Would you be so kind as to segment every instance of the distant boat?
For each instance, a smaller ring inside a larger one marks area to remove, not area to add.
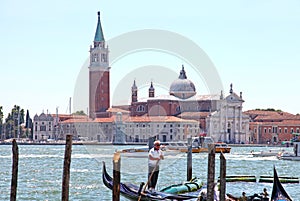
[[[207,153],[208,151],[208,144],[214,144],[215,146],[215,153],[230,153],[231,149],[226,143],[220,142],[215,143],[211,137],[195,137],[193,138],[192,139],[192,153]],[[178,151],[183,152],[187,153],[188,151],[188,143],[186,142],[171,142],[167,143],[163,143],[166,144],[166,149],[175,150],[180,150]]]
[[[282,152],[282,153],[278,155],[278,159],[285,160],[287,160],[300,161],[300,142],[294,142],[293,144],[294,148],[293,152]]]
[[[272,192],[271,201],[292,201],[292,200],[288,194],[283,187],[280,181],[279,180],[276,169],[275,170],[275,165],[274,167],[274,173],[273,188]]]
[[[255,157],[266,157],[277,156],[284,152],[284,149],[270,149],[266,151],[255,152],[251,152],[251,155]]]
[[[117,152],[121,154],[122,157],[137,158],[147,158],[148,156],[149,151],[149,147],[147,146],[139,146],[141,147],[128,148],[120,150],[117,150]],[[164,156],[175,155],[181,154],[181,152],[174,150],[167,150],[162,146],[161,148],[163,152]]]

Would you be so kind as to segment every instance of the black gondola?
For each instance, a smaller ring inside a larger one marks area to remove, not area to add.
[[[283,187],[279,180],[276,169],[275,170],[275,165],[274,168],[274,174],[273,187],[272,192],[271,201],[292,201],[292,200],[288,194]]]
[[[186,200],[198,198],[196,196],[182,195],[171,194],[158,191],[151,192],[147,190],[143,191],[145,192],[139,192],[141,191],[139,186],[129,183],[123,184],[125,183],[120,183],[120,194],[125,197],[132,200],[138,200],[141,195],[141,200],[145,201],[152,200]],[[112,190],[113,188],[113,178],[107,173],[105,163],[103,162],[102,178],[105,186]]]
[[[293,201],[283,187],[280,181],[276,170],[274,165],[274,167],[273,186],[271,198],[271,201]],[[247,197],[247,201],[269,201],[269,197],[264,197],[263,194],[255,194]],[[239,198],[229,194],[226,195],[233,200],[240,200]]]

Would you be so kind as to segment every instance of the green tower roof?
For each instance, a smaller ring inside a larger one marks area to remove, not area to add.
[[[94,42],[100,42],[105,41],[104,38],[104,37],[101,24],[100,17],[100,11],[98,11],[98,21],[95,35],[94,40]]]

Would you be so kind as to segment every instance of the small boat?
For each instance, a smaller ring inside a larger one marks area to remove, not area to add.
[[[121,156],[125,157],[140,158],[146,158],[148,157],[149,147],[147,146],[141,146],[143,147],[128,148],[120,150],[117,150],[117,152],[121,154]],[[161,149],[163,152],[164,156],[175,155],[181,154],[180,153],[179,151],[166,149],[162,145]]]
[[[284,149],[270,149],[266,151],[254,152],[252,150],[251,155],[254,157],[270,157],[275,156],[275,157],[279,155],[284,152]]]
[[[282,152],[282,153],[278,155],[278,159],[283,160],[287,160],[300,161],[300,142],[293,142],[293,147],[294,145],[293,152]]]
[[[176,151],[181,152],[187,153],[188,151],[188,144],[187,142],[183,142],[179,141],[180,142],[164,142],[161,144],[165,145],[166,150]],[[192,145],[192,153],[199,153],[199,146],[196,146]]]
[[[120,181],[120,194],[125,197],[131,200],[139,200],[139,199],[143,201],[162,200],[186,200],[198,198],[195,196],[188,195],[174,194],[158,191],[147,191],[149,190],[142,191],[142,186],[143,185],[139,186],[129,183],[121,183]],[[111,190],[113,189],[113,178],[107,173],[105,164],[103,161],[102,179],[105,186]]]
[[[296,161],[300,161],[300,156],[298,155],[296,155],[292,152],[284,152],[278,155],[278,159],[283,160],[289,160]]]
[[[215,150],[216,148],[215,152],[218,153],[222,153],[220,152],[225,153],[230,153],[231,149],[232,148],[228,146],[228,144],[221,142],[217,142],[213,144],[215,144]]]
[[[292,200],[288,194],[283,187],[280,181],[279,180],[276,169],[275,170],[275,165],[273,169],[274,173],[273,188],[272,190],[271,201],[292,201]]]
[[[208,144],[215,144],[215,153],[230,153],[231,149],[226,143],[220,142],[215,143],[211,137],[193,137],[192,140],[192,153],[207,153],[208,151]],[[188,143],[186,142],[170,142],[168,143],[164,143],[166,144],[166,148],[172,150],[178,150],[181,152],[187,153],[188,151]]]

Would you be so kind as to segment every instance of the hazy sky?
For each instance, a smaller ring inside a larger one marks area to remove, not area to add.
[[[87,1],[29,0],[25,1],[17,0],[2,0],[0,8],[0,50],[1,72],[0,105],[2,105],[6,116],[11,110],[15,104],[26,110],[30,111],[31,116],[37,113],[46,112],[55,113],[55,108],[59,107],[59,113],[68,113],[69,98],[73,97],[75,85],[79,83],[77,77],[83,68],[88,68],[84,64],[89,55],[89,47],[93,42],[97,21],[97,11],[101,10],[101,20],[105,38],[108,42],[124,34],[140,30],[164,30],[182,36],[198,45],[211,61],[221,79],[225,95],[229,94],[229,85],[233,83],[233,90],[238,94],[242,91],[245,102],[243,110],[262,108],[274,108],[295,114],[300,112],[299,95],[300,77],[300,38],[300,1],[259,1],[184,1],[164,0],[142,1],[138,0],[126,1],[102,1],[91,0]],[[112,92],[126,74],[135,74],[137,81],[139,76],[133,69],[148,65],[163,66],[175,72],[169,80],[176,80],[182,64],[186,65],[187,76],[195,83],[198,95],[210,93],[208,83],[201,84],[201,75],[195,75],[190,68],[189,58],[185,58],[164,52],[144,50],[140,52],[132,52],[111,65],[111,78]],[[189,48],[181,50],[188,54],[198,54]],[[158,78],[150,77],[146,82],[158,82]],[[170,47],[176,44],[176,40],[171,41]],[[83,99],[88,100],[87,94],[83,94]],[[168,91],[168,85],[160,87]],[[180,48],[186,45],[179,42]],[[127,95],[130,99],[130,87]],[[111,53],[118,51],[110,49]]]

